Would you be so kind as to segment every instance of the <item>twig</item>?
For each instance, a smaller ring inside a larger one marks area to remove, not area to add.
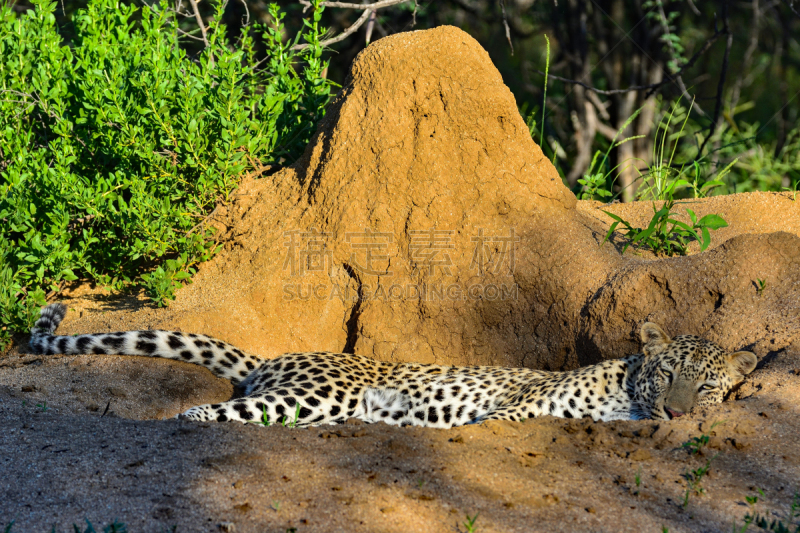
[[[502,20],[504,25],[506,38],[509,45],[511,49],[511,55],[514,56],[514,50],[513,45],[511,40],[509,24],[508,23],[504,0],[498,0],[501,7],[502,15]]]
[[[377,13],[376,11],[370,11],[369,22],[368,20],[366,31],[366,44],[369,45],[371,38],[372,33],[375,26],[376,19]]]
[[[370,4],[360,4],[341,2],[324,2],[320,5],[323,7],[332,7],[352,9],[371,10],[375,10],[406,2],[407,0],[383,0]],[[313,5],[307,0],[300,0],[300,4],[304,6],[304,11]]]
[[[794,14],[800,17],[800,12],[797,11],[794,7],[794,0],[784,0],[784,2]]]
[[[622,94],[634,91],[649,90],[644,99],[648,99],[655,92],[663,86],[674,81],[674,77],[670,77],[658,83],[648,85],[632,86],[625,89],[602,90],[577,80],[565,78],[551,74],[547,77],[560,81],[581,86],[590,91],[600,94],[607,95]],[[698,52],[694,54],[690,60],[685,64],[681,68],[675,75],[681,75],[684,71],[692,66],[725,31],[716,31],[704,44]],[[544,75],[545,73],[537,69],[533,69],[534,72]]]
[[[201,31],[202,39],[204,43],[206,48],[209,48],[209,42],[207,36],[207,32],[204,23],[200,14],[198,6],[196,0],[189,0],[194,12],[194,16]],[[213,54],[209,52],[209,65],[213,67],[214,61]]]
[[[322,41],[318,44],[323,47],[339,42],[345,39],[355,32],[362,25],[367,21],[373,11],[366,9],[364,11],[357,21],[346,30],[336,37]],[[301,50],[307,48],[309,44],[299,44],[292,47],[293,50]],[[408,0],[390,0],[397,4]]]
[[[185,235],[187,236],[193,232],[195,230],[207,222],[218,210],[221,204],[218,204],[214,209],[214,210],[205,217],[188,231],[187,231]]]
[[[247,5],[247,1],[245,0],[240,0],[244,7],[246,12],[246,20],[244,24],[242,25],[245,26],[245,27],[249,25],[250,17],[249,9]]]
[[[718,84],[715,109],[713,119],[710,126],[710,130],[699,149],[697,157],[700,158],[706,145],[712,137],[716,130],[718,123],[721,110],[723,95],[723,91],[727,73],[729,57],[729,53],[732,45],[733,35],[729,30],[728,9],[728,3],[727,0],[723,3],[723,13],[724,25],[722,33],[727,33],[728,36],[719,79]]]
[[[673,59],[679,58],[680,54],[676,51],[673,43],[670,38],[671,34],[663,3],[659,1],[657,3],[662,30],[666,36],[666,41],[670,50]],[[674,80],[680,89],[683,96],[688,100],[694,101],[694,99],[689,95],[680,73],[674,74]],[[701,116],[705,116],[705,112],[695,103],[694,108]]]
[[[175,29],[181,34],[186,37],[202,42],[205,42],[202,38],[191,35],[190,33],[185,31],[181,29],[176,26]]]

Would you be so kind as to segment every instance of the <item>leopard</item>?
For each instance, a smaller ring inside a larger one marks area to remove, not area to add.
[[[54,303],[43,308],[31,331],[29,346],[33,353],[44,355],[79,354],[148,356],[182,361],[207,368],[213,375],[230,381],[238,392],[228,401],[191,407],[176,418],[203,422],[288,423],[297,428],[343,423],[353,418],[369,423],[383,422],[390,425],[447,428],[493,420],[523,421],[535,417],[590,418],[596,421],[651,419],[672,420],[700,407],[722,402],[726,394],[756,368],[757,357],[749,351],[727,352],[714,342],[692,335],[668,336],[661,327],[649,321],[640,326],[641,353],[603,361],[573,370],[557,371],[491,366],[458,366],[382,361],[351,353],[311,352],[288,353],[269,360],[243,351],[228,343],[202,334],[152,330],[58,336],[55,332],[68,310],[62,303]]]

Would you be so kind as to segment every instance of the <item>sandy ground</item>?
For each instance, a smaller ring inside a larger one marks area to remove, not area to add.
[[[763,363],[729,401],[678,420],[600,423],[546,417],[521,423],[495,422],[447,430],[359,424],[303,429],[121,418],[172,414],[157,406],[165,404],[177,412],[187,403],[205,401],[228,394],[230,386],[187,364],[128,357],[57,356],[48,358],[12,354],[3,359],[0,374],[0,436],[2,475],[0,482],[0,525],[15,520],[13,532],[66,531],[88,519],[97,527],[118,519],[132,531],[173,531],[302,532],[346,531],[351,532],[468,531],[463,522],[477,514],[475,532],[573,531],[728,531],[751,510],[744,499],[762,489],[765,497],[755,508],[775,518],[787,514],[794,494],[800,490],[800,354],[783,351]],[[682,506],[687,487],[685,474],[704,465],[711,460],[710,473],[700,481],[705,495],[691,494],[687,507]],[[689,454],[681,444],[704,434],[711,436],[700,455]]]

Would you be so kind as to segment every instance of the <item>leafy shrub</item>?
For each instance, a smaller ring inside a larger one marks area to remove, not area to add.
[[[18,16],[7,3],[0,6],[0,305],[0,349],[11,331],[28,329],[48,291],[58,291],[66,281],[86,278],[115,289],[141,285],[162,305],[199,262],[209,259],[217,249],[210,232],[202,223],[218,203],[227,201],[242,175],[257,163],[291,162],[301,154],[330,98],[331,84],[322,76],[327,66],[322,56],[319,0],[314,1],[312,20],[305,21],[305,49],[295,47],[302,35],[284,44],[282,14],[274,4],[270,8],[273,25],[245,27],[235,48],[226,45],[221,3],[207,30],[208,44],[198,58],[190,58],[182,47],[175,12],[156,6],[139,8],[109,0],[93,0],[73,17],[75,41],[66,47],[55,23],[55,2],[33,0],[34,8]],[[262,42],[267,54],[260,62],[256,56],[257,40]]]
[[[692,209],[686,209],[691,221],[691,225],[674,218],[673,210],[678,203],[676,197],[681,189],[690,188],[694,191],[695,197],[704,195],[714,188],[722,184],[720,180],[731,167],[726,168],[716,180],[702,182],[700,176],[700,166],[696,161],[693,166],[695,173],[694,181],[690,182],[683,178],[685,171],[684,167],[674,168],[673,159],[680,139],[684,133],[691,108],[684,110],[677,102],[671,110],[659,123],[655,140],[653,160],[644,176],[644,185],[639,192],[639,196],[650,196],[653,200],[653,208],[654,214],[646,228],[636,228],[619,216],[607,211],[603,211],[614,220],[601,245],[607,241],[620,224],[625,228],[628,241],[623,247],[622,254],[632,244],[641,244],[660,256],[686,255],[689,243],[696,240],[700,243],[700,250],[704,251],[711,242],[710,231],[727,226],[727,222],[717,214],[709,214],[698,220]],[[675,136],[670,153],[667,140],[670,136],[670,124],[674,116],[684,114],[684,122]],[[663,202],[659,209],[656,205],[656,199]]]
[[[694,212],[690,209],[686,209],[692,223],[691,225],[676,219],[672,210],[676,204],[676,200],[670,199],[659,209],[653,204],[654,215],[646,228],[635,228],[629,222],[614,214],[607,211],[602,211],[614,220],[605,237],[603,243],[607,241],[621,223],[625,229],[625,236],[628,240],[622,248],[622,254],[631,244],[639,244],[651,249],[655,254],[668,256],[679,255],[686,255],[690,243],[697,240],[700,244],[700,251],[704,251],[709,246],[711,239],[709,230],[714,230],[728,226],[727,222],[717,214],[708,214],[698,220]]]

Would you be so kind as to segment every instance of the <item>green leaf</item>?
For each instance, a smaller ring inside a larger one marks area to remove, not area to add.
[[[727,222],[720,216],[716,214],[710,214],[706,215],[699,220],[698,225],[704,227],[714,230],[728,226]]]

